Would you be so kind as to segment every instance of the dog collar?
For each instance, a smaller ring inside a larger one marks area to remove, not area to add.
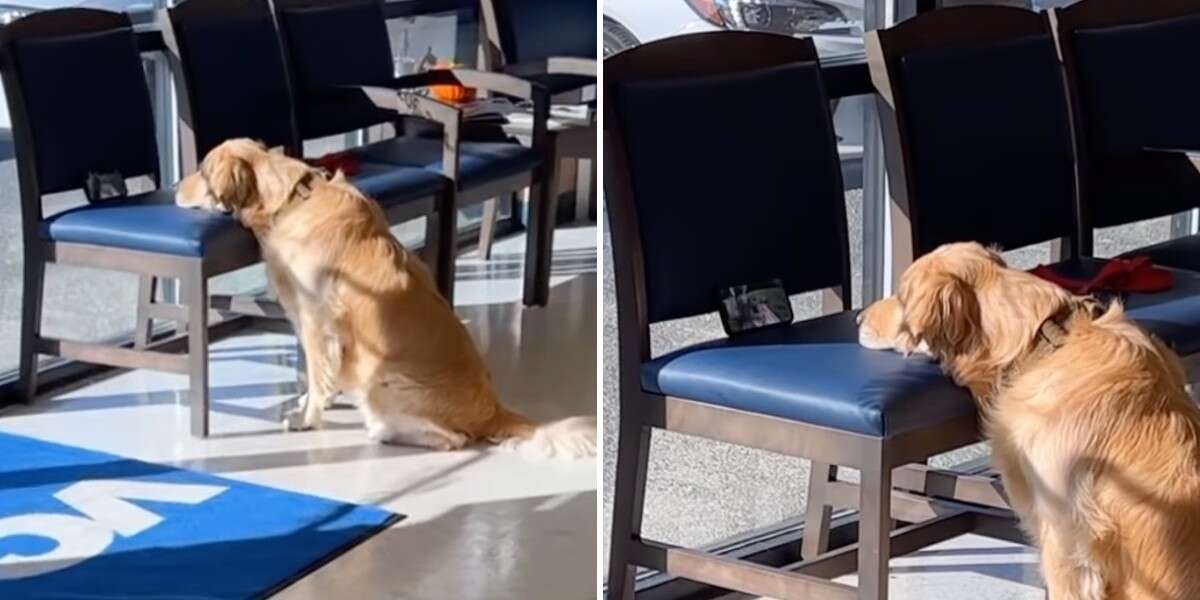
[[[1064,307],[1044,320],[1039,327],[1034,336],[1030,350],[1020,359],[1009,366],[1006,370],[1004,379],[1011,381],[1012,377],[1026,364],[1045,357],[1064,346],[1070,333],[1068,326],[1076,314],[1083,313],[1089,320],[1099,316],[1102,308],[1098,302],[1089,297]]]
[[[310,169],[296,182],[289,196],[289,201],[293,199],[307,200],[311,195],[315,186],[314,180],[319,176],[323,178],[324,173],[317,169]]]

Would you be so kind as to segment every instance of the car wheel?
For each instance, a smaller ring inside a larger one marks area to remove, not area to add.
[[[630,31],[620,24],[609,19],[604,19],[604,35],[603,39],[604,45],[603,51],[605,57],[638,45],[639,41],[636,38]]]

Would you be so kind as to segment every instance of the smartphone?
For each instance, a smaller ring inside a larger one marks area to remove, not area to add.
[[[747,284],[719,289],[719,311],[725,331],[731,336],[759,329],[792,324],[794,317],[789,297],[781,281],[777,279],[757,284]]]

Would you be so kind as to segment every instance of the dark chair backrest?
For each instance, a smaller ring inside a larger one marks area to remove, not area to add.
[[[390,86],[394,76],[392,54],[382,3],[378,0],[274,0],[274,6],[280,33],[295,86],[300,132],[304,139],[327,136],[394,121],[396,115],[379,109],[359,92],[330,92],[326,86],[343,85],[369,85]]]
[[[1077,152],[1080,164],[1081,198],[1092,227],[1110,226],[1174,213],[1200,206],[1200,174],[1184,154],[1146,150],[1169,149],[1200,151],[1200,80],[1193,75],[1195,57],[1200,54],[1200,4],[1181,0],[1140,0],[1134,3],[1109,0],[1086,0],[1055,12],[1061,50],[1067,75],[1076,125]]]
[[[716,311],[719,288],[781,279],[789,294],[835,287],[849,300],[849,266],[845,203],[836,140],[813,41],[750,32],[717,32],[676,37],[650,43],[605,60],[605,110],[606,194],[614,248],[619,315],[624,323],[634,323],[643,335],[649,323]]]
[[[169,9],[169,43],[177,53],[176,69],[180,82],[180,115],[184,125],[182,147],[195,158],[200,158],[219,143],[231,138],[248,137],[259,140],[270,146],[284,146],[291,154],[299,151],[299,139],[291,97],[291,85],[270,8],[265,0],[187,0]],[[185,160],[185,168],[195,165]]]
[[[974,6],[937,10],[868,35],[867,46],[873,81],[877,89],[889,176],[896,204],[894,232],[903,228],[902,219],[907,218],[912,248],[895,248],[917,257],[947,242],[971,240],[1013,248],[1058,238],[1076,238],[1076,226],[1073,152],[1066,93],[1053,39],[1043,17],[1029,11],[1007,7]]]
[[[84,188],[89,173],[119,173],[125,177],[149,176],[158,184],[159,162],[151,102],[138,47],[129,18],[126,14],[90,9],[71,8],[34,13],[0,29],[0,68],[11,115],[24,213],[41,220],[41,195]]]
[[[528,63],[555,57],[596,58],[596,30],[597,18],[596,3],[589,0],[480,0],[490,3],[495,17],[497,33],[506,64]]]

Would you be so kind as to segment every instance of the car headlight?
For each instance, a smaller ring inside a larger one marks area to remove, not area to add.
[[[849,18],[837,7],[819,0],[684,0],[703,19],[720,28],[765,31],[786,34],[808,34],[834,23],[847,23]]]
[[[688,6],[699,16],[706,21],[720,28],[732,28],[733,16],[729,9],[728,0],[685,0]]]

